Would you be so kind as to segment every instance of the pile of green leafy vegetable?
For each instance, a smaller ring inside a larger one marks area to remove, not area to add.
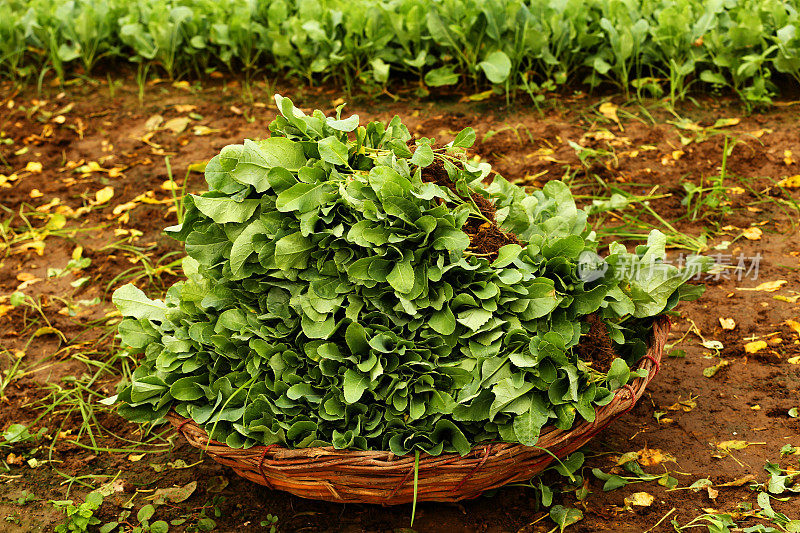
[[[209,193],[187,197],[183,223],[166,231],[186,244],[184,269],[188,279],[169,288],[164,301],[150,299],[130,284],[119,288],[112,298],[125,318],[118,327],[123,344],[144,355],[129,384],[119,393],[120,414],[136,422],[156,422],[171,409],[203,426],[211,437],[235,448],[264,444],[386,450],[402,455],[414,451],[467,453],[473,444],[494,439],[533,445],[546,423],[568,430],[579,418],[588,419],[638,372],[629,370],[646,351],[645,339],[653,317],[672,309],[679,300],[699,297],[700,288],[685,283],[696,268],[679,269],[663,262],[665,239],[657,230],[631,255],[618,243],[603,260],[593,253],[598,247],[566,185],[556,180],[529,194],[498,176],[485,185],[490,166],[467,160],[464,153],[476,136],[468,127],[446,146],[437,147],[430,138],[413,139],[399,119],[360,126],[358,116],[330,118],[319,111],[307,116],[287,99],[275,96],[281,115],[270,126],[271,138],[226,147],[206,165]],[[587,315],[599,317],[620,356],[605,368],[579,357],[578,345],[588,330]],[[509,242],[495,250],[480,249],[464,228],[496,228]],[[435,168],[447,181],[430,179]]]

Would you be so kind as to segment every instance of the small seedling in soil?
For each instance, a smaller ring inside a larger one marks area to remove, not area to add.
[[[89,526],[96,525],[101,522],[98,518],[94,516],[94,512],[100,507],[103,502],[103,496],[98,492],[92,492],[87,494],[85,502],[78,505],[75,505],[73,500],[52,501],[53,506],[64,509],[67,516],[65,521],[54,528],[55,533],[84,532],[89,531]]]
[[[277,530],[275,525],[278,521],[278,517],[271,514],[267,514],[266,519],[261,521],[260,524],[262,527],[269,528],[269,533],[275,533]]]

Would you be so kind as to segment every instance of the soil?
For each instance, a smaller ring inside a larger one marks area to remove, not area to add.
[[[172,430],[131,425],[87,397],[98,416],[92,437],[80,432],[83,416],[73,396],[53,413],[43,410],[74,383],[120,352],[113,339],[114,316],[109,293],[130,280],[157,296],[178,279],[179,244],[164,236],[161,229],[176,222],[165,157],[178,186],[195,193],[205,188],[201,174],[189,170],[189,165],[207,160],[227,144],[264,136],[275,111],[264,84],[252,85],[253,100],[244,100],[240,81],[225,78],[191,86],[160,81],[147,86],[142,104],[131,76],[110,87],[103,81],[76,80],[65,87],[25,88],[15,95],[10,86],[0,86],[0,175],[3,244],[0,251],[0,339],[0,430],[16,423],[44,429],[43,437],[0,447],[0,515],[4,531],[49,531],[65,517],[50,500],[82,499],[88,491],[116,478],[118,482],[97,514],[104,523],[116,519],[127,506],[135,514],[159,488],[198,483],[185,502],[159,506],[154,519],[187,520],[170,531],[191,530],[203,516],[213,517],[219,531],[264,531],[260,524],[268,513],[278,516],[280,531],[408,531],[411,508],[330,504],[300,499],[246,482],[174,437]],[[582,509],[585,517],[567,532],[666,532],[710,510],[735,512],[745,503],[757,508],[749,483],[696,491],[685,488],[704,477],[720,485],[746,476],[764,483],[766,460],[797,469],[797,456],[779,453],[786,444],[800,447],[800,420],[787,413],[800,405],[800,335],[787,320],[800,320],[800,253],[796,189],[776,187],[776,180],[800,174],[799,107],[790,101],[762,114],[745,116],[735,100],[704,98],[675,110],[690,122],[682,123],[660,101],[620,106],[620,122],[597,113],[600,100],[580,94],[557,95],[539,112],[522,100],[506,108],[504,98],[462,104],[455,98],[432,101],[394,101],[360,97],[347,107],[364,121],[400,115],[413,133],[448,143],[462,127],[473,126],[479,136],[473,152],[509,180],[539,187],[550,179],[565,179],[584,205],[615,190],[652,197],[647,205],[685,235],[706,239],[711,253],[732,267],[758,265],[757,276],[730,268],[702,280],[709,288],[700,300],[679,305],[670,339],[672,353],[638,405],[597,436],[590,444],[584,469],[589,495],[580,502],[572,492],[558,495],[555,503]],[[419,504],[414,530],[457,532],[546,532],[552,529],[531,488],[517,485],[459,504]],[[605,492],[590,468],[621,472],[616,464],[622,453],[659,450],[664,460],[643,468],[650,473],[672,472],[681,489],[671,491],[652,480]],[[330,113],[340,102],[340,90],[327,87],[301,88],[278,84],[277,89],[305,108],[321,108]],[[661,223],[639,204],[631,208],[594,216],[598,231],[623,223],[621,214],[635,212],[646,225]],[[92,387],[101,395],[113,395],[120,375],[118,370],[101,375]],[[63,269],[79,247],[92,264],[48,277],[48,269]],[[626,508],[624,501],[638,491],[655,496],[650,506]],[[702,198],[717,204],[687,204],[686,184],[702,185]],[[787,501],[772,500],[774,508],[798,519],[797,496]],[[11,307],[9,295],[19,290],[31,296],[36,305]],[[734,440],[752,444],[722,454],[719,443]],[[581,161],[568,140],[595,151]],[[768,346],[748,354],[745,344],[763,339]],[[708,129],[719,118],[739,119],[724,127]],[[708,185],[724,172],[719,196]],[[104,202],[97,192],[111,186],[114,196]],[[780,282],[769,290],[753,290],[763,282]],[[719,319],[734,319],[734,329],[723,329]],[[726,141],[732,150],[723,167],[722,154]],[[677,263],[683,250],[672,249],[669,257]],[[751,517],[740,519],[745,528],[759,522]],[[133,448],[141,439],[152,439],[150,446]],[[702,343],[713,340],[723,343],[719,350]],[[60,230],[54,212],[66,216]]]
[[[511,232],[505,232],[498,227],[495,217],[496,209],[492,201],[476,192],[470,192],[470,198],[483,216],[484,220],[473,217],[467,219],[462,229],[469,237],[470,243],[468,250],[479,255],[492,259],[496,259],[500,248],[508,244],[520,244],[518,237]],[[456,185],[450,178],[441,161],[435,160],[431,165],[423,169],[422,180],[446,187],[463,199],[462,195],[457,190]]]
[[[612,363],[616,356],[608,330],[602,319],[596,313],[592,313],[584,317],[584,321],[590,326],[588,332],[582,336],[578,345],[577,344],[578,355],[581,360],[592,363],[592,368],[602,373],[607,373],[610,368]]]

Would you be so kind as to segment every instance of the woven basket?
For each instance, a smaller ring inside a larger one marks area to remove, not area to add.
[[[248,449],[233,449],[222,443],[209,439],[206,432],[193,421],[171,412],[166,417],[193,446],[203,450],[217,462],[230,467],[242,477],[270,488],[286,491],[300,497],[344,503],[350,502],[392,505],[411,502],[414,498],[414,456],[398,456],[386,451],[337,450],[332,447],[289,449],[277,445],[252,447]],[[492,443],[475,446],[467,456],[444,454],[437,456],[419,455],[417,501],[453,502],[477,497],[485,491],[518,481],[528,480],[544,470],[555,459],[542,448],[559,457],[563,457],[577,450],[616,418],[630,410],[643,393],[646,386],[659,370],[660,362],[670,327],[668,318],[658,317],[653,326],[653,334],[647,354],[640,361],[637,367],[648,370],[647,377],[639,378],[617,391],[610,403],[596,409],[596,420],[591,423],[584,421],[565,431],[551,427],[543,428],[536,448],[510,443]]]

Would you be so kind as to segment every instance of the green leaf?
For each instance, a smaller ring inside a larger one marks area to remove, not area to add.
[[[456,320],[452,311],[446,304],[441,310],[433,313],[428,321],[428,325],[436,332],[443,335],[450,335],[455,331],[456,325]]]
[[[419,145],[418,145],[413,154],[411,159],[411,163],[419,166],[420,167],[426,167],[433,163],[434,159],[434,154],[432,149],[430,145],[424,143]]]
[[[463,148],[467,148],[471,147],[474,143],[476,139],[476,135],[474,129],[470,127],[467,127],[460,131],[456,136],[452,144],[455,147]]]
[[[307,163],[301,144],[282,137],[272,137],[259,141],[244,140],[244,148],[238,156],[238,161],[235,167],[231,172],[231,177],[240,183],[254,186],[258,192],[266,191],[270,185],[267,179],[268,172],[275,167],[283,168],[289,171],[296,172]]]
[[[275,260],[276,266],[282,270],[297,269],[302,269],[306,268],[311,251],[314,247],[314,243],[308,238],[303,236],[300,231],[286,236],[277,241],[275,247]]]
[[[414,285],[415,279],[414,270],[411,262],[412,254],[407,254],[402,261],[396,263],[390,272],[386,277],[386,281],[391,285],[393,289],[399,293],[404,294],[410,292]]]
[[[325,161],[335,165],[348,166],[348,160],[349,158],[348,149],[346,145],[333,136],[318,141],[318,147],[321,158]]]
[[[243,272],[243,267],[247,260],[255,251],[255,246],[254,239],[256,235],[266,233],[267,229],[261,221],[256,219],[245,228],[236,238],[233,243],[230,253],[230,263],[231,269],[234,279],[239,278]]]
[[[508,244],[501,247],[498,251],[498,257],[491,264],[492,267],[497,268],[503,268],[511,264],[519,255],[523,248],[518,244]]]
[[[115,290],[112,296],[112,301],[117,307],[123,316],[132,317],[138,319],[143,319],[159,321],[165,320],[165,315],[166,305],[160,300],[150,300],[142,291],[131,284],[127,284]]]
[[[354,404],[360,401],[363,395],[363,394],[369,387],[370,380],[368,376],[360,373],[358,371],[351,369],[347,369],[344,375],[343,385],[343,389],[345,401],[349,404]]]
[[[538,440],[541,428],[546,424],[549,418],[548,413],[541,411],[541,406],[533,401],[530,408],[524,414],[515,416],[513,423],[513,429],[519,443],[528,446],[534,446]]]
[[[511,62],[507,55],[501,51],[495,51],[490,54],[481,62],[478,65],[491,82],[497,84],[503,83],[509,76],[511,69]]]
[[[630,376],[630,370],[626,362],[620,358],[615,358],[612,363],[607,375],[608,388],[613,391],[627,384]]]
[[[457,321],[471,330],[476,331],[487,322],[493,316],[492,312],[481,308],[473,308],[459,312],[458,315]]]
[[[216,223],[221,224],[233,222],[240,223],[250,219],[259,205],[259,200],[245,200],[238,202],[231,198],[217,197],[219,198],[190,195],[197,209],[206,216],[210,218]]]
[[[169,524],[165,521],[160,520],[153,522],[150,526],[150,533],[168,533],[169,529]]]
[[[143,523],[147,521],[154,515],[155,511],[155,507],[150,504],[144,506],[138,511],[137,515],[137,519],[139,523]]]
[[[459,80],[459,74],[455,72],[455,66],[451,65],[446,66],[440,67],[429,71],[425,74],[424,79],[425,84],[431,87],[439,87],[457,84]]]
[[[322,207],[335,198],[336,194],[330,183],[321,183],[317,184],[305,183],[297,183],[279,194],[276,201],[276,207],[279,211],[284,212],[298,211],[300,213],[305,213]]]
[[[567,508],[557,504],[550,509],[550,518],[559,528],[560,532],[563,532],[565,528],[578,522],[583,519],[583,513],[579,509],[571,508]]]
[[[453,228],[438,228],[433,235],[433,241],[432,245],[434,249],[441,250],[447,250],[453,252],[463,252],[470,244],[469,237],[461,230]]]
[[[353,115],[345,119],[339,119],[339,120],[328,117],[326,120],[326,124],[332,128],[339,131],[348,132],[355,130],[359,124],[359,115]]]

